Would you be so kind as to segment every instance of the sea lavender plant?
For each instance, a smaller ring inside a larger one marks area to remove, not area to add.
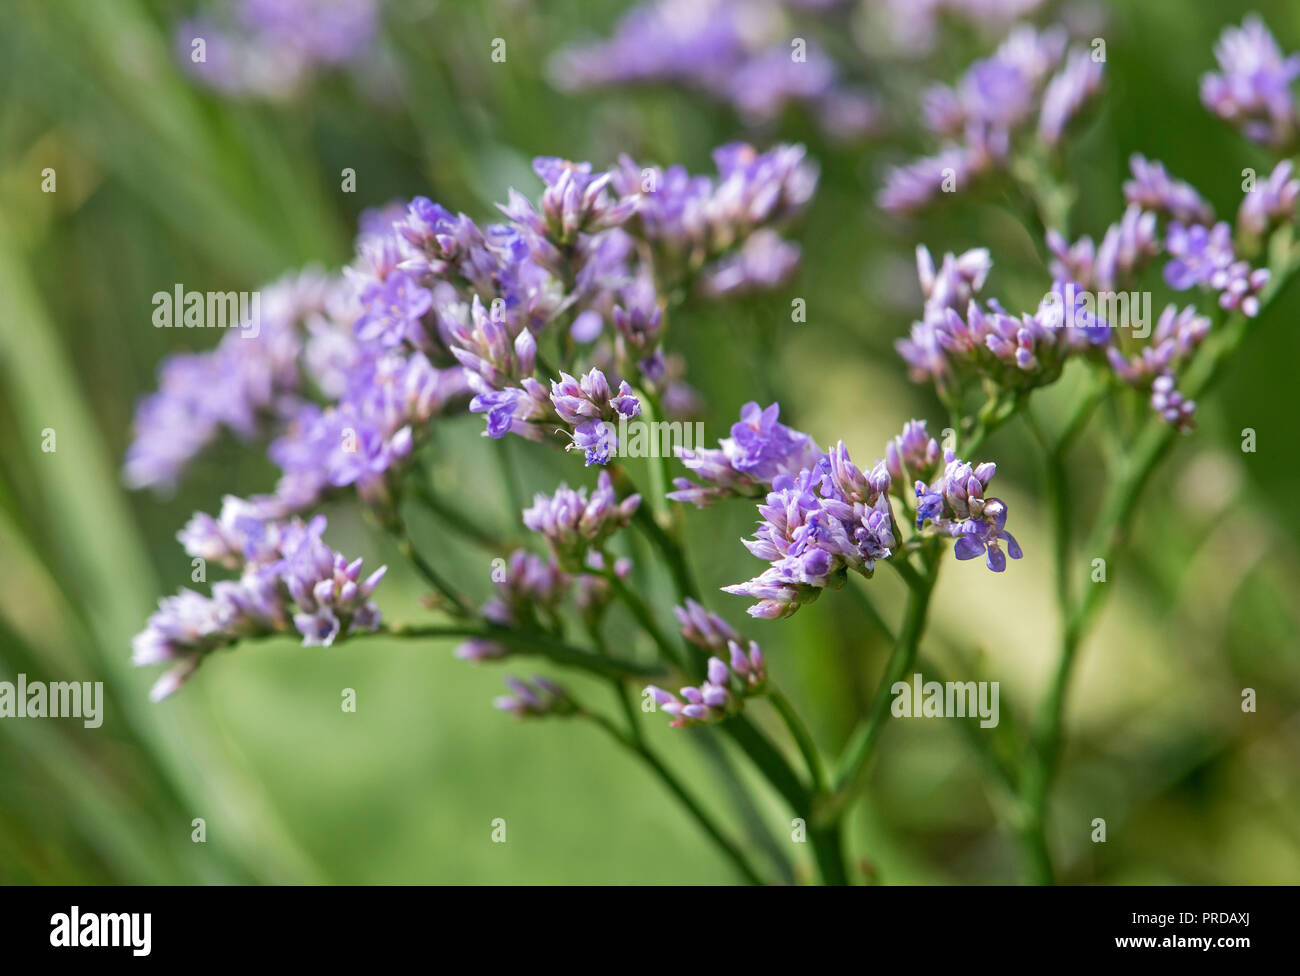
[[[422,197],[367,215],[349,268],[286,279],[259,335],[227,337],[214,351],[177,356],[161,369],[160,390],[142,402],[124,474],[133,486],[166,488],[222,429],[263,443],[281,475],[269,494],[227,498],[216,517],[198,512],[178,536],[191,558],[226,568],[236,577],[165,599],[133,644],[136,664],[170,664],[153,697],[172,694],[215,649],[294,632],[310,647],[378,633],[391,640],[458,638],[456,657],[477,663],[527,655],[609,684],[619,719],[588,703],[586,688],[512,677],[497,707],[518,717],[569,716],[600,728],[659,778],[748,882],[769,877],[647,741],[642,712],[665,711],[674,727],[709,726],[691,736],[725,735],[802,824],[821,880],[851,881],[842,832],[888,718],[891,688],[915,663],[947,554],[1003,575],[1042,561],[1008,532],[1008,502],[990,493],[997,468],[986,442],[1016,418],[1042,446],[1061,624],[1059,658],[1039,720],[1024,743],[976,742],[1008,787],[1030,878],[1053,879],[1046,800],[1061,748],[1063,703],[1080,649],[1106,590],[1074,586],[1069,488],[1081,476],[1066,455],[1104,397],[1148,402],[1154,413],[1136,437],[1115,434],[1116,458],[1085,553],[1113,564],[1142,489],[1177,433],[1192,429],[1196,403],[1300,261],[1293,237],[1299,186],[1286,159],[1241,203],[1235,229],[1160,163],[1134,155],[1122,211],[1099,239],[1068,236],[1073,188],[1060,185],[1063,145],[1072,124],[1101,91],[1102,66],[1058,28],[1020,25],[951,87],[932,87],[924,99],[926,127],[947,141],[936,156],[891,173],[877,200],[887,211],[911,211],[984,175],[1008,175],[1046,248],[1039,299],[1017,314],[987,293],[995,268],[989,247],[934,257],[918,246],[919,318],[897,348],[913,381],[933,386],[949,422],[941,445],[924,420],[909,419],[869,467],[853,462],[848,447],[783,424],[778,403],[748,402],[717,448],[679,447],[683,475],[669,483],[670,458],[649,466],[650,490],[642,491],[611,430],[621,421],[665,416],[698,399],[684,383],[669,324],[676,307],[774,287],[798,271],[799,245],[790,238],[816,187],[817,171],[802,146],[729,144],[715,151],[716,177],[621,159],[609,169],[549,156],[534,160],[541,195],[507,187],[497,223],[480,223]],[[757,505],[759,524],[744,546],[767,566],[722,591],[750,599],[749,615],[763,621],[788,618],[829,590],[848,590],[894,646],[878,687],[831,771],[758,645],[705,603],[683,528],[686,502],[700,509],[738,500]],[[733,103],[749,118],[773,119],[784,104],[842,97],[839,72],[817,61],[797,72],[714,13],[728,3],[692,8],[660,3],[632,14],[610,42],[557,61],[567,82],[683,81]],[[574,447],[599,470],[594,487],[561,485],[509,510],[541,555],[480,524],[482,478],[464,508],[436,490],[423,462],[440,430],[482,413],[510,483],[509,452],[555,450],[558,465]],[[1292,64],[1253,20],[1219,45],[1220,75],[1205,80],[1206,105],[1274,150],[1293,139]],[[430,623],[383,623],[373,596],[384,570],[369,574],[324,543],[321,504],[354,499],[428,584]],[[492,590],[482,599],[416,542],[407,514],[417,506],[444,528],[493,553]],[[1159,281],[1178,294],[1147,333],[1103,314],[1092,298],[1149,280],[1163,261]],[[1038,7],[1032,0],[931,0],[913,7],[919,44],[944,11],[999,24]],[[1071,370],[1083,389],[1059,434],[1039,421],[1036,399]],[[875,608],[880,566],[896,572],[908,594],[896,631]],[[764,17],[838,7],[834,0],[761,4]],[[664,17],[699,14],[679,44]],[[654,597],[672,585],[676,634]],[[743,791],[728,754],[714,750],[714,762]],[[634,531],[653,559],[630,562]],[[902,29],[902,3],[879,6]],[[754,721],[770,707],[780,725]]]

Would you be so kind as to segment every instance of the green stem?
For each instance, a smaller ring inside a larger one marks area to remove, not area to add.
[[[772,704],[785,723],[802,755],[807,766],[813,790],[818,793],[824,791],[826,785],[821,760],[811,736],[803,722],[783,693],[770,685],[767,694]]]
[[[754,869],[739,846],[726,836],[710,816],[658,756],[643,742],[624,733],[605,718],[591,713],[582,713],[603,729],[620,745],[642,760],[659,778],[730,861],[747,884],[761,885],[765,882]]]
[[[807,826],[808,838],[823,883],[840,885],[849,883],[844,861],[841,829],[838,823],[822,824],[815,822],[813,798],[785,759],[745,715],[737,715],[723,722],[720,727],[745,753],[796,815],[803,819]]]
[[[480,525],[466,513],[458,509],[436,494],[421,478],[417,477],[410,480],[414,495],[444,526],[483,548],[493,552],[503,552],[511,548],[511,543]]]
[[[918,577],[918,585],[909,588],[909,595],[902,626],[893,652],[867,712],[852,734],[837,764],[833,784],[833,792],[819,811],[819,819],[825,822],[838,820],[848,808],[855,794],[863,785],[867,768],[889,715],[893,685],[901,680],[913,665],[925,624],[930,599],[938,575],[939,559],[931,557],[925,577]]]
[[[723,727],[775,789],[784,797],[794,811],[807,821],[812,817],[812,797],[804,788],[788,762],[744,716],[737,716],[723,723]],[[687,564],[684,551],[678,542],[666,533],[643,505],[636,513],[635,522],[667,561],[681,600],[699,599],[699,592]],[[810,824],[809,837],[822,879],[829,884],[848,884],[839,824],[814,829]],[[671,648],[642,602],[619,581],[615,581],[615,590],[634,597],[628,606],[670,660],[674,660],[675,648]],[[706,655],[693,645],[688,645],[689,667],[683,661],[683,668],[695,676],[704,674]],[[612,473],[621,493],[636,490],[625,470],[615,468]]]
[[[424,579],[443,596],[446,602],[450,604],[446,609],[455,616],[466,617],[472,615],[468,602],[454,587],[443,578],[415,547],[404,524],[400,521],[392,528],[396,535],[399,550],[413,565]]]
[[[871,597],[864,590],[861,585],[847,587],[864,612],[870,619],[885,641],[891,647],[896,643],[896,639],[889,625],[880,613]],[[859,574],[853,574],[857,579],[866,580]]]
[[[612,570],[602,574],[618,597],[627,607],[637,621],[652,639],[663,656],[674,665],[680,668],[684,667],[684,660],[680,651],[667,637],[657,623],[645,602],[634,592]]]
[[[609,682],[626,720],[630,737],[638,743],[643,742],[643,734],[640,719],[630,692],[625,683],[619,677],[610,677]],[[592,621],[585,627],[592,644],[603,658],[613,660],[613,656],[603,636],[598,622]]]
[[[521,513],[525,507],[525,502],[520,490],[510,449],[508,444],[509,438],[502,438],[494,442],[496,456],[501,478],[506,490],[506,497],[510,510],[510,517],[513,524],[517,525]]]
[[[660,676],[662,672],[659,668],[601,655],[569,644],[544,634],[488,624],[467,623],[448,625],[398,625],[382,628],[374,633],[404,638],[472,637],[505,644],[519,652],[538,654],[558,664],[577,668],[605,677],[647,678]]]
[[[1079,649],[1101,606],[1111,584],[1092,583],[1063,623],[1057,666],[1040,710],[1023,779],[1024,799],[1027,811],[1024,836],[1033,875],[1040,882],[1051,882],[1055,876],[1046,836],[1047,800],[1062,750],[1065,705]],[[1115,556],[1123,542],[1123,531],[1154,471],[1173,444],[1178,432],[1160,417],[1149,417],[1103,501],[1098,519],[1084,551],[1089,560],[1102,558],[1109,574],[1113,573]],[[1188,399],[1197,399],[1212,386],[1250,331],[1250,319],[1235,314],[1217,334],[1212,333],[1202,351],[1183,376],[1179,387]],[[1292,280],[1298,264],[1291,259],[1266,295],[1265,306]]]
[[[1018,795],[1017,770],[1010,760],[995,747],[995,739],[988,734],[991,730],[981,728],[979,716],[972,715],[959,722],[969,743],[996,775],[1013,798]],[[946,686],[948,681],[944,671],[933,658],[918,655],[919,667],[932,680]],[[1004,706],[999,727],[1007,725]]]

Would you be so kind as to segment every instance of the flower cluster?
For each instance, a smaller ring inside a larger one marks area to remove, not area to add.
[[[889,497],[891,478],[883,459],[867,474],[854,465],[842,441],[832,451],[821,456],[814,467],[802,470],[797,476],[778,475],[765,502],[757,508],[763,519],[753,539],[744,542],[752,554],[771,563],[768,569],[750,581],[722,588],[727,592],[757,600],[748,610],[752,616],[769,619],[789,616],[818,597],[824,588],[841,586],[849,570],[870,576],[877,560],[889,558],[897,544],[894,519]]]
[[[698,686],[683,687],[679,691],[680,697],[655,686],[648,686],[646,690],[661,708],[672,717],[671,728],[718,722],[743,709],[746,698],[763,693],[767,677],[763,654],[757,643],[745,640],[723,619],[691,599],[683,606],[674,608],[683,636],[690,642],[711,653],[706,665],[706,680]],[[726,655],[727,661],[717,655]]]
[[[1178,305],[1170,304],[1161,312],[1148,343],[1127,355],[1114,345],[1105,351],[1115,375],[1131,386],[1146,387],[1157,377],[1176,370],[1190,359],[1210,330],[1210,320],[1201,314],[1191,304],[1179,310]]]
[[[909,420],[904,426],[902,432],[887,443],[885,451],[885,462],[894,494],[903,497],[907,483],[929,478],[938,465],[940,456],[940,444],[928,434],[926,420]]]
[[[559,381],[552,381],[549,392],[534,378],[526,377],[519,386],[480,394],[471,401],[470,411],[487,414],[487,435],[497,439],[511,432],[531,440],[543,440],[549,427],[558,421],[568,425],[569,448],[583,450],[587,465],[606,465],[619,444],[613,428],[620,417],[635,418],[641,414],[641,402],[624,379],[614,391],[602,370],[594,367],[579,380],[563,372]]]
[[[914,57],[933,53],[943,38],[942,25],[947,21],[960,18],[981,29],[999,31],[1037,11],[1043,4],[1043,0],[882,0],[877,4],[868,5],[868,11],[876,16],[892,47]],[[834,4],[840,0],[828,0]]]
[[[926,298],[923,318],[913,324],[909,337],[895,343],[914,380],[933,382],[943,397],[954,396],[971,377],[987,378],[1006,388],[1023,388],[1043,385],[1056,379],[1067,359],[1109,341],[1109,326],[1088,303],[1086,291],[1071,280],[1056,280],[1033,314],[1011,315],[994,299],[982,305],[975,299],[991,267],[987,250],[968,251],[960,257],[948,254],[937,273],[927,249],[918,247],[918,271]],[[1083,250],[1076,247],[1072,253],[1081,255]]]
[[[1102,88],[1104,63],[1080,48],[1066,54],[1067,34],[1058,27],[1041,31],[1023,24],[1012,31],[992,56],[973,63],[954,88],[939,84],[926,91],[922,110],[927,128],[946,140],[939,153],[890,170],[876,201],[885,211],[904,213],[921,209],[942,192],[963,192],[981,176],[1009,165],[1021,136],[1037,116],[1036,139],[1049,150],[1059,146],[1070,123]]]
[[[481,606],[479,614],[494,626],[537,632],[555,631],[560,610],[570,598],[589,621],[596,621],[611,597],[604,556],[595,551],[587,553],[582,567],[588,571],[575,576],[562,570],[553,554],[545,559],[518,548],[512,552],[501,567],[492,574],[497,593]],[[489,638],[476,637],[463,642],[454,653],[459,659],[477,662],[500,659],[509,655],[510,649],[505,643]],[[619,579],[627,578],[631,570],[630,560],[618,559],[609,570]]]
[[[386,571],[384,566],[362,579],[362,559],[349,561],[320,539],[326,525],[323,515],[304,523],[296,519],[285,522],[266,521],[257,516],[257,505],[228,497],[218,520],[199,513],[179,536],[190,556],[213,560],[241,572],[238,579],[214,583],[211,597],[187,589],[162,600],[143,631],[133,638],[133,661],[137,666],[174,665],[155,685],[150,696],[158,700],[176,691],[194,672],[208,653],[246,638],[298,630],[305,646],[328,646],[341,636],[377,630],[381,615],[370,597]]]
[[[552,496],[536,494],[533,505],[523,512],[523,525],[545,537],[556,557],[560,567],[570,572],[579,571],[587,554],[601,549],[610,536],[627,525],[642,501],[640,495],[634,494],[619,501],[608,472],[601,471],[597,486],[589,495],[586,488],[571,489],[563,483]]]
[[[1214,52],[1221,73],[1208,73],[1201,78],[1201,97],[1204,104],[1215,115],[1235,126],[1250,140],[1278,150],[1288,150],[1293,146],[1300,120],[1300,111],[1291,88],[1300,73],[1300,54],[1283,55],[1279,46],[1261,19],[1253,15],[1246,18],[1241,27],[1225,29]]]
[[[1056,229],[1049,229],[1046,236],[1048,250],[1054,256],[1049,268],[1056,279],[1072,281],[1093,292],[1116,292],[1132,284],[1145,268],[1160,252],[1156,213],[1142,209],[1138,203],[1130,203],[1120,220],[1108,227],[1099,245],[1094,247],[1091,237],[1085,235],[1071,245]]]
[[[255,315],[235,323],[211,352],[178,354],[165,361],[159,371],[159,389],[142,400],[135,414],[135,438],[127,453],[123,475],[129,487],[173,487],[187,465],[226,429],[246,440],[266,433],[276,421],[293,412],[310,384],[331,395],[342,391],[340,376],[356,354],[349,330],[355,310],[348,288],[337,278],[312,270],[286,276],[259,292]]]
[[[814,39],[805,40],[801,48],[792,47],[791,38],[800,34],[780,0],[653,0],[629,11],[606,40],[561,50],[552,60],[549,73],[558,88],[579,90],[620,85],[677,84],[697,90],[732,107],[751,123],[773,122],[788,104],[809,106],[829,136],[853,140],[875,132],[879,113],[875,98],[863,88],[845,82],[837,65]],[[788,6],[812,6],[808,1],[791,0]]]
[[[1193,187],[1170,176],[1163,165],[1134,154],[1124,192],[1128,204],[1120,220],[1108,228],[1098,247],[1086,236],[1072,243],[1053,228],[1046,233],[1054,284],[1032,315],[1011,316],[994,300],[981,305],[976,299],[990,269],[987,250],[972,250],[958,257],[948,254],[937,271],[927,250],[918,248],[918,271],[925,299],[923,317],[897,345],[914,381],[933,383],[943,399],[954,402],[975,379],[1005,390],[1033,388],[1054,381],[1070,358],[1083,355],[1108,364],[1122,382],[1152,392],[1152,407],[1182,431],[1190,428],[1195,405],[1177,393],[1175,374],[1202,340],[1210,324],[1192,309],[1165,308],[1154,332],[1137,329],[1136,309],[1115,300],[1133,286],[1151,263],[1164,255],[1163,281],[1176,292],[1199,287],[1215,294],[1221,308],[1253,318],[1260,310],[1260,294],[1269,282],[1269,272],[1243,258],[1228,222],[1216,221],[1213,210]],[[1277,224],[1293,221],[1300,185],[1285,161],[1260,185],[1248,189],[1236,221],[1245,241],[1256,240]],[[1129,321],[1108,322],[1101,314],[1103,300],[1118,313]]]
[[[315,76],[360,60],[371,50],[378,28],[379,13],[377,0],[237,0],[231,17],[218,21],[204,15],[178,25],[175,35],[177,59],[194,78],[223,95],[281,100],[294,96]]]
[[[1006,567],[1006,554],[1002,553],[1001,544],[1005,539],[1008,554],[1014,559],[1021,558],[1022,552],[1015,538],[1005,530],[1008,509],[1001,499],[984,497],[997,468],[991,461],[973,467],[949,451],[944,455],[945,467],[941,476],[929,483],[918,480],[915,485],[916,507],[916,526],[919,531],[927,522],[940,534],[956,538],[954,553],[959,560],[966,560],[984,554],[988,569],[1002,573]]]
[[[661,349],[664,302],[657,283],[705,274],[720,292],[777,282],[794,260],[779,244],[781,275],[762,257],[775,227],[802,212],[817,180],[800,147],[779,147],[765,154],[735,143],[717,150],[718,178],[692,177],[679,167],[645,170],[662,181],[628,186],[629,159],[610,172],[546,156],[534,162],[544,187],[538,205],[512,190],[503,208],[507,222],[482,226],[423,197],[363,214],[356,259],[340,276],[304,271],[262,291],[261,314],[244,321],[211,352],[172,357],[161,369],[161,388],[141,403],[124,473],[131,486],[169,487],[222,430],[264,441],[281,475],[272,493],[227,502],[219,518],[197,515],[181,536],[192,552],[242,572],[239,581],[216,584],[212,598],[189,593],[166,603],[139,641],[141,660],[179,659],[186,665],[169,678],[174,689],[208,650],[245,636],[297,626],[309,642],[323,643],[378,622],[356,564],[345,563],[318,540],[320,523],[309,521],[313,534],[295,534],[296,518],[337,493],[353,493],[388,521],[395,515],[399,477],[427,438],[436,415],[467,411],[487,414],[488,435],[558,440],[583,451],[588,464],[606,464],[617,443],[612,433],[617,420],[640,416],[642,391],[658,397],[664,412],[691,408],[695,396],[681,380],[681,362]],[[577,582],[575,597],[585,613],[597,613],[609,597],[608,572],[626,575],[624,560],[605,571],[599,546],[636,511],[638,495],[618,501],[606,476],[591,495],[565,488],[525,512],[526,524],[549,537],[557,558],[550,568],[532,567],[486,610],[517,618],[527,603]],[[592,359],[610,363],[576,375],[563,371],[547,386],[538,378],[539,344],[560,320],[569,322],[568,344],[590,345]],[[683,259],[660,275],[653,256]],[[612,322],[612,340],[600,338]]]
[[[929,481],[938,467],[940,446],[928,433],[924,421],[911,420],[886,447],[886,456],[865,472],[852,462],[843,441],[795,476],[779,474],[758,513],[763,517],[753,539],[743,541],[751,553],[770,562],[768,569],[748,582],[722,587],[724,591],[757,600],[748,610],[752,616],[769,619],[787,617],[818,597],[824,588],[841,586],[850,570],[870,578],[879,560],[892,558],[901,540],[890,498],[891,493],[907,506],[906,477],[914,478],[918,532],[929,521],[940,534],[966,539],[957,549],[958,558],[967,559],[976,551],[987,552],[988,567],[999,572],[1005,567],[998,540],[1007,539],[1012,558],[1020,558],[1020,549],[1004,531],[1006,507],[999,499],[984,500],[984,491],[996,468],[989,462],[973,469],[946,452],[944,472]],[[700,631],[704,623],[693,614],[678,619]]]
[[[1237,229],[1243,236],[1256,239],[1261,238],[1278,225],[1293,222],[1296,215],[1296,205],[1300,197],[1300,181],[1293,177],[1294,165],[1289,158],[1278,163],[1265,181],[1248,189],[1237,212]]]
[[[573,714],[577,709],[577,705],[562,686],[542,676],[535,675],[530,683],[512,676],[505,677],[505,682],[511,690],[512,694],[497,697],[494,702],[495,707],[520,719]]]
[[[778,421],[780,406],[776,402],[764,408],[752,401],[742,407],[740,420],[730,428],[731,437],[720,440],[718,449],[677,449],[678,458],[703,483],[697,483],[683,477],[674,479],[674,490],[666,496],[677,501],[693,503],[701,509],[729,497],[759,497],[770,489],[775,479],[783,475],[792,476],[813,465],[822,453],[809,435],[792,429]]]
[[[717,148],[712,156],[719,172],[716,180],[690,174],[683,166],[643,167],[624,155],[613,173],[615,187],[623,197],[637,201],[631,229],[654,248],[656,273],[660,281],[676,283],[702,271],[708,289],[717,295],[781,282],[793,268],[799,250],[771,231],[802,213],[815,191],[818,175],[803,146],[783,145],[762,154],[746,143],[733,143]]]

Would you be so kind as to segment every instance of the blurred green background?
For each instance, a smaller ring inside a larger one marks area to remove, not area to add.
[[[224,100],[198,88],[176,69],[169,31],[194,5],[136,0],[7,0],[0,36],[0,680],[104,680],[107,718],[96,731],[72,721],[0,720],[0,880],[11,883],[379,882],[731,882],[730,870],[649,776],[588,726],[563,720],[520,724],[490,708],[503,669],[454,661],[450,644],[369,641],[322,651],[280,639],[214,657],[180,695],[154,706],[145,697],[154,675],[130,668],[129,643],[160,597],[189,580],[189,561],[173,537],[190,513],[272,486],[273,471],[260,452],[228,440],[204,456],[174,498],[125,493],[118,475],[134,406],[164,355],[216,338],[152,328],[150,295],[178,281],[195,290],[249,290],[305,263],[345,264],[360,210],[419,193],[485,219],[511,184],[534,196],[530,157],[550,153],[607,165],[620,153],[710,172],[709,149],[733,138],[804,140],[823,168],[821,187],[802,231],[804,270],[785,291],[724,305],[691,305],[674,320],[674,338],[709,406],[707,434],[720,437],[746,399],[781,397],[785,421],[871,458],[908,417],[943,417],[926,391],[909,383],[891,345],[920,310],[911,251],[991,246],[996,265],[988,293],[1028,308],[1047,282],[1035,242],[997,199],[959,202],[917,222],[888,219],[871,203],[885,163],[931,148],[915,130],[915,84],[954,80],[978,45],[968,37],[911,66],[861,57],[852,69],[885,93],[895,128],[866,145],[830,145],[796,112],[758,133],[697,96],[668,90],[565,96],[545,82],[546,56],[566,43],[607,32],[627,4],[581,0],[388,3],[381,46],[401,94],[376,98],[341,74],[320,80],[304,97],[282,106]],[[1293,374],[1300,352],[1294,293],[1273,307],[1147,493],[1100,627],[1087,644],[1068,713],[1069,742],[1052,806],[1052,842],[1066,882],[1300,882],[1300,516]],[[1123,209],[1119,189],[1132,151],[1160,159],[1230,215],[1240,197],[1241,168],[1270,162],[1200,107],[1196,88],[1219,30],[1258,9],[1288,52],[1300,48],[1300,6],[1144,0],[1101,7],[1109,55],[1102,109],[1070,148],[1069,170],[1082,190],[1074,230],[1098,236]],[[892,722],[852,825],[851,848],[883,882],[1013,881],[1022,877],[1014,841],[997,823],[999,794],[953,722]],[[1053,665],[1055,635],[1046,516],[1037,498],[1039,471],[1023,426],[1010,424],[987,447],[1027,556],[1001,579],[967,563],[945,568],[923,653],[1001,684],[1004,735],[1031,714]],[[888,649],[855,598],[838,592],[782,623],[745,622],[742,600],[719,594],[711,603],[757,640],[824,750],[837,750],[870,697]],[[478,417],[461,419],[441,432],[434,477],[505,526],[505,508]],[[740,543],[755,515],[744,503],[690,515],[689,535],[706,592],[757,571]],[[332,544],[394,568],[378,596],[389,620],[418,620],[420,586],[350,506],[329,511]],[[425,551],[482,597],[489,588],[486,560],[429,524],[418,526]],[[652,737],[723,817],[730,809],[703,754],[653,720]],[[511,444],[530,491],[581,477],[570,459]],[[1102,489],[1104,446],[1086,439],[1075,457],[1081,518]],[[864,586],[892,622],[903,597],[890,573]],[[764,814],[780,839],[789,836],[782,808],[764,796]],[[789,324],[791,297],[808,300],[808,324]],[[1242,688],[1258,690],[1258,713],[1240,712]],[[489,842],[495,817],[507,819],[508,844]],[[339,192],[342,168],[357,170],[357,193]],[[1095,817],[1107,819],[1108,843],[1088,841]],[[57,193],[39,192],[43,168],[57,169]],[[1258,453],[1240,452],[1243,427],[1257,430]],[[357,689],[357,713],[339,710],[342,688]],[[657,577],[642,581],[666,608],[669,592]],[[508,41],[504,65],[488,57],[494,37]],[[207,843],[191,842],[192,819],[206,820]],[[56,430],[57,452],[41,452],[43,429]]]

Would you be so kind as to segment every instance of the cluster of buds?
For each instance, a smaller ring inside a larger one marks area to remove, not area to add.
[[[516,384],[533,373],[537,349],[536,339],[528,328],[519,328],[514,333],[505,317],[497,311],[504,308],[504,302],[495,302],[489,311],[476,294],[467,308],[463,305],[443,307],[440,314],[452,354],[465,370],[470,384],[476,393],[489,393]]]
[[[593,175],[591,163],[576,163],[554,157],[537,157],[532,166],[545,185],[539,212],[527,198],[512,188],[509,192],[508,202],[500,208],[519,228],[531,257],[539,266],[560,277],[573,276],[578,271],[570,263],[578,253],[582,237],[620,226],[634,214],[637,205],[635,200],[619,198],[610,191],[611,173],[605,172]]]
[[[1127,384],[1139,388],[1147,388],[1156,377],[1174,370],[1191,357],[1208,333],[1211,321],[1190,305],[1179,310],[1174,303],[1164,309],[1148,341],[1133,355],[1127,356],[1115,345],[1107,349],[1107,355],[1113,372]]]
[[[1300,180],[1293,179],[1294,165],[1291,159],[1280,161],[1267,179],[1246,192],[1237,214],[1237,227],[1241,234],[1260,239],[1274,226],[1293,221],[1296,214],[1296,205],[1300,197]]]
[[[1101,292],[1115,291],[1132,283],[1153,258],[1159,255],[1161,247],[1157,226],[1157,214],[1131,203],[1119,221],[1109,227],[1098,246],[1086,235],[1071,245],[1056,229],[1049,229],[1046,236],[1047,245],[1054,258],[1049,268],[1056,279],[1073,281],[1085,288]]]
[[[379,609],[369,598],[385,573],[387,567],[381,567],[365,578],[361,578],[362,558],[350,562],[323,542],[320,537],[325,522],[319,516],[308,525],[292,524],[284,529],[280,545],[285,558],[278,566],[280,576],[298,610],[293,617],[295,626],[304,636],[304,646],[331,645],[338,635],[378,629],[380,620]]]
[[[493,573],[497,593],[480,608],[482,616],[495,625],[525,629],[543,629],[539,615],[556,613],[567,597],[571,581],[570,577],[559,568],[553,557],[543,558],[518,548],[511,553],[498,575]],[[471,638],[457,647],[454,655],[463,660],[475,661],[496,660],[509,655],[508,645],[486,638]]]
[[[513,693],[497,697],[493,706],[520,719],[538,717],[571,715],[577,711],[577,705],[563,687],[544,677],[535,675],[530,683],[513,676],[506,676],[505,681]]]
[[[904,426],[902,432],[887,443],[885,451],[885,464],[891,479],[892,491],[902,498],[909,482],[928,479],[935,471],[941,455],[940,446],[936,440],[928,434],[925,420],[909,420]]]
[[[641,496],[635,493],[619,502],[608,473],[602,470],[597,485],[588,498],[587,488],[571,489],[562,483],[553,496],[535,495],[534,504],[523,512],[523,521],[526,527],[543,535],[551,547],[561,568],[571,572],[581,571],[584,557],[591,551],[601,549],[608,538],[627,525],[641,502]]]
[[[1171,425],[1181,432],[1186,432],[1194,426],[1195,402],[1188,400],[1176,389],[1174,376],[1167,374],[1162,374],[1154,379],[1151,385],[1150,406]]]
[[[710,657],[707,663],[707,680],[699,685],[680,688],[680,697],[655,686],[648,686],[647,690],[661,708],[673,718],[670,727],[678,728],[719,722],[743,709],[745,699],[762,693],[767,677],[763,655],[757,643],[750,641],[745,648],[734,639],[728,642],[729,664],[718,657]]]

